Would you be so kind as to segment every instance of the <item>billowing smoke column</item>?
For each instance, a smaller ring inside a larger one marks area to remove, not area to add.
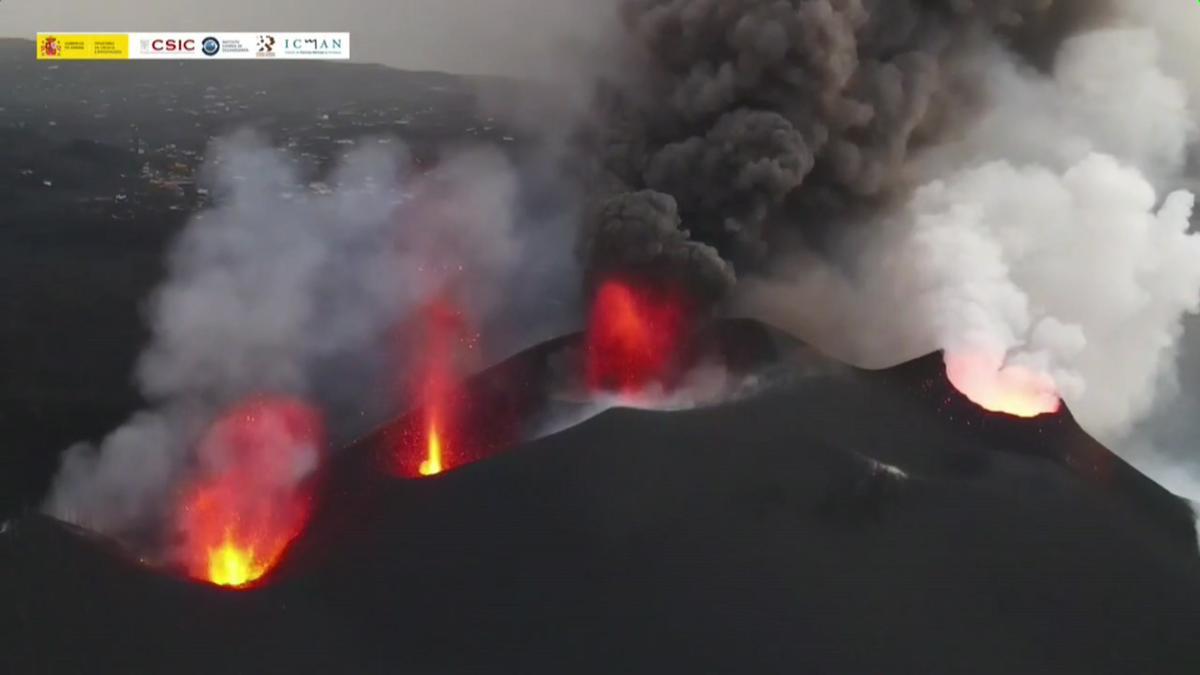
[[[734,286],[736,270],[754,270],[769,258],[772,248],[787,241],[818,243],[850,217],[883,204],[903,185],[903,170],[914,149],[932,143],[956,126],[970,104],[971,88],[949,65],[979,45],[1003,40],[1022,45],[1032,58],[1059,35],[1087,19],[1102,3],[1014,0],[983,2],[880,0],[623,0],[619,6],[630,55],[628,71],[642,74],[632,81],[604,81],[598,99],[604,113],[593,140],[601,152],[602,194],[596,198],[582,249],[593,279],[605,279],[615,270],[633,270],[684,279],[700,299],[720,299]]]
[[[913,186],[914,166],[924,153],[964,130],[987,109],[986,94],[961,62],[996,52],[1031,72],[1050,67],[1062,39],[1108,15],[1108,3],[1018,0],[984,3],[885,1],[624,0],[619,7],[634,72],[644,74],[632,81],[605,80],[597,97],[604,113],[591,138],[600,150],[600,194],[594,199],[580,249],[593,286],[622,273],[653,275],[687,291],[702,303],[723,300],[741,277],[759,273],[799,246],[826,255],[844,240],[903,203]],[[1007,349],[1021,337],[953,334],[930,346],[952,349],[951,378],[987,407],[1020,415],[1057,410],[1058,396],[1052,375],[1031,364],[1007,365]]]
[[[998,46],[981,51],[960,66],[980,83],[982,112],[953,138],[914,157],[909,169],[918,187],[893,209],[863,220],[871,229],[836,250],[838,264],[808,254],[778,265],[770,276],[741,288],[746,308],[805,334],[841,356],[868,365],[886,365],[938,348],[947,350],[950,369],[978,400],[986,392],[1018,395],[1025,405],[1061,393],[1085,427],[1114,443],[1152,408],[1171,379],[1183,315],[1196,312],[1200,291],[1200,239],[1191,232],[1192,194],[1155,189],[1185,183],[1187,149],[1196,135],[1187,89],[1164,71],[1154,32],[1124,28],[1089,31],[1064,42],[1050,71],[1033,71]]]
[[[947,351],[947,375],[968,396],[987,409],[1023,416],[1055,412],[1064,396],[1089,427],[1102,433],[1124,430],[1148,411],[1171,367],[1182,315],[1196,310],[1200,289],[1200,245],[1189,232],[1192,196],[1179,191],[1194,129],[1187,90],[1164,66],[1155,32],[1139,27],[1147,13],[1121,3],[1018,0],[991,2],[832,0],[625,0],[619,3],[625,76],[604,76],[596,94],[600,113],[584,135],[598,151],[597,185],[580,248],[593,287],[624,272],[659,276],[705,302],[736,296],[735,310],[768,318],[851,360],[883,367],[937,348]]]

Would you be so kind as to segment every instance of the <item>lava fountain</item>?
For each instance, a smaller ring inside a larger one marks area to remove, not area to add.
[[[662,381],[670,372],[687,327],[688,310],[683,296],[677,293],[635,286],[626,281],[608,280],[599,286],[594,297],[586,335],[586,383],[591,391],[613,391],[627,395],[638,394],[651,384]]]
[[[319,412],[301,401],[283,397],[259,397],[242,403],[225,412],[210,428],[198,446],[202,476],[185,491],[177,523],[182,535],[182,560],[189,576],[221,586],[240,588],[249,587],[274,567],[290,542],[305,528],[311,506],[305,483],[319,465],[323,433]]]
[[[1024,366],[1003,363],[1003,357],[988,356],[981,354],[946,354],[947,376],[953,386],[971,401],[988,411],[1024,418],[1032,418],[1058,412],[1062,404],[1054,379],[1048,375]]]
[[[440,427],[435,417],[426,428],[426,457],[419,466],[419,473],[423,476],[430,476],[440,474],[444,469],[442,444]]]
[[[414,399],[421,404],[420,440],[403,449],[401,462],[409,468],[401,467],[401,473],[411,475],[413,463],[409,456],[415,451],[422,457],[415,470],[418,475],[427,477],[439,474],[452,467],[455,456],[452,445],[452,432],[457,421],[456,408],[456,383],[461,350],[475,348],[477,341],[470,332],[464,314],[446,296],[440,296],[427,305],[419,316],[421,336],[419,351],[425,363],[417,372],[416,381],[411,387]]]

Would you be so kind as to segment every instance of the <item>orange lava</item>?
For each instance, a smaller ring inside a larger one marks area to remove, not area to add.
[[[685,331],[687,314],[684,303],[679,295],[635,287],[623,281],[610,280],[599,286],[594,299],[586,336],[586,378],[588,387],[594,391],[615,391],[626,394],[635,394],[668,375]]]
[[[1055,382],[1049,375],[1018,365],[1005,365],[1002,357],[982,355],[948,355],[946,357],[947,375],[952,385],[970,400],[986,410],[1024,418],[1031,418],[1058,412],[1062,404]]]
[[[182,561],[189,576],[231,589],[249,587],[273,568],[291,541],[303,530],[310,512],[309,496],[303,486],[320,462],[322,435],[319,413],[301,401],[280,397],[263,397],[244,402],[228,411],[213,424],[198,446],[202,476],[185,491],[177,523],[182,537]]]

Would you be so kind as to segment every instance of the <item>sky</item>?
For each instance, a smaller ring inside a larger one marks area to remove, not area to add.
[[[352,59],[406,69],[481,74],[529,74],[552,62],[558,46],[588,30],[602,0],[341,0],[0,0],[0,36],[33,38],[35,32],[154,32],[159,31],[214,32],[350,31]]]

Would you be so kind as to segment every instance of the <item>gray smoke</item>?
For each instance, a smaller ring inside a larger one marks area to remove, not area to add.
[[[1195,481],[1188,490],[1182,477],[1199,475],[1195,433],[1183,433],[1189,417],[1174,400],[1181,390],[1176,365],[1187,316],[1200,311],[1200,239],[1192,228],[1196,115],[1200,92],[1160,27],[1131,5],[1121,23],[1089,30],[1064,41],[1049,69],[1036,69],[1000,45],[978,51],[958,66],[978,84],[982,111],[950,137],[911,155],[907,171],[917,189],[892,209],[866,217],[857,237],[841,241],[835,256],[801,254],[741,288],[742,309],[787,325],[829,350],[864,365],[886,366],[939,347],[951,358],[978,358],[995,382],[1002,382],[1018,368],[1048,376],[1085,427],[1139,467],[1195,499]]]
[[[700,300],[733,296],[732,309],[784,325],[849,361],[885,367],[939,348],[986,387],[1023,386],[1062,394],[1085,426],[1137,464],[1179,489],[1186,475],[1200,485],[1199,431],[1179,409],[1200,397],[1176,372],[1186,317],[1200,309],[1200,239],[1192,233],[1193,193],[1200,182],[1195,120],[1200,100],[1200,71],[1188,55],[1200,31],[1187,3],[1055,1],[969,2],[926,0],[621,0],[625,76],[599,77],[596,115],[584,136],[600,154],[592,183],[597,189],[580,247],[592,278],[628,269],[688,280]],[[1183,355],[1200,363],[1194,332]]]
[[[159,531],[175,495],[197,464],[195,442],[217,415],[248,396],[280,393],[314,400],[329,411],[360,413],[394,409],[400,376],[421,355],[406,353],[394,331],[433,297],[448,294],[475,324],[489,323],[501,350],[542,337],[555,309],[539,301],[536,310],[508,297],[530,297],[530,285],[563,285],[563,276],[574,280],[569,242],[545,237],[541,230],[562,231],[560,223],[531,223],[523,214],[516,168],[497,152],[482,150],[455,153],[429,174],[414,174],[397,142],[366,140],[320,183],[300,170],[295,159],[246,134],[220,142],[208,153],[216,207],[197,214],[171,249],[167,278],[150,305],[153,339],[140,360],[136,378],[150,405],[95,446],[84,443],[68,450],[46,506],[52,514],[128,540]],[[343,400],[325,400],[345,392],[356,392]],[[499,315],[520,317],[518,324]]]
[[[592,214],[593,232],[581,240],[580,253],[590,274],[597,278],[623,274],[652,275],[665,283],[682,283],[701,297],[718,297],[735,282],[732,268],[712,246],[689,239],[689,233],[682,228],[676,200],[671,195],[649,190],[616,195],[602,202]]]
[[[619,4],[630,78],[604,77],[598,98],[602,113],[589,136],[602,156],[595,183],[602,186],[584,236],[584,251],[606,251],[606,257],[585,257],[590,265],[642,266],[652,259],[661,273],[695,278],[701,298],[722,298],[734,285],[733,269],[758,269],[780,245],[798,240],[818,245],[849,218],[882,207],[906,186],[906,168],[913,151],[938,141],[979,111],[973,84],[954,64],[977,51],[1001,43],[1036,68],[1066,36],[1107,14],[1107,2],[1032,0],[981,2],[897,0],[622,0]]]
[[[1200,514],[1200,419],[1194,413],[1200,403],[1200,318],[1193,316],[1185,323],[1183,336],[1178,346],[1179,369],[1164,378],[1160,401],[1146,418],[1139,423],[1123,444],[1126,456],[1138,467],[1178,494],[1190,498]],[[1200,38],[1200,22],[1196,21],[1195,8],[1187,3],[1137,2],[1128,0],[1122,3],[1121,10],[1134,24],[1147,26],[1153,31],[1161,46],[1161,61],[1164,72],[1185,86],[1193,118],[1200,99],[1200,65],[1193,57],[1194,48]],[[1186,166],[1181,176],[1183,182],[1193,193],[1200,193],[1200,154],[1194,144],[1190,147]]]

